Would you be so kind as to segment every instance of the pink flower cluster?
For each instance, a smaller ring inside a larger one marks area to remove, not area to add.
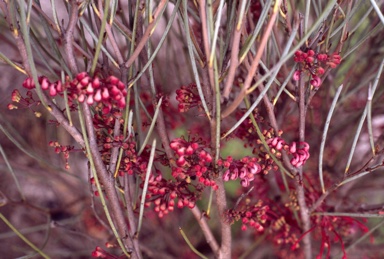
[[[213,179],[213,172],[211,164],[213,160],[211,155],[204,149],[204,143],[200,140],[195,140],[187,141],[183,138],[175,138],[170,144],[171,149],[174,151],[177,158],[176,165],[178,166],[173,168],[172,173],[173,177],[183,179],[187,179],[195,176],[198,180],[200,182],[206,186],[210,186],[215,189],[217,189],[217,185]]]
[[[255,179],[255,175],[261,173],[262,169],[259,163],[257,163],[257,158],[253,157],[245,157],[239,160],[233,160],[233,158],[229,156],[226,160],[219,160],[217,165],[227,168],[223,176],[223,181],[235,180],[239,178],[242,180],[240,182],[243,187],[248,187],[251,182]]]
[[[127,94],[125,86],[118,78],[114,76],[110,76],[105,79],[99,78],[97,75],[92,78],[85,72],[81,72],[83,73],[78,74],[75,79],[70,82],[70,87],[74,90],[71,95],[80,102],[86,101],[90,105],[96,102],[102,102],[104,106],[103,113],[106,114],[110,112],[113,106],[117,106],[119,108],[124,108],[126,103],[125,102],[125,98]]]
[[[341,63],[341,59],[340,55],[335,53],[330,55],[324,53],[320,53],[316,54],[314,50],[310,49],[305,52],[299,50],[295,52],[294,61],[302,64],[301,70],[296,70],[292,78],[297,81],[299,80],[303,71],[307,71],[310,74],[311,78],[310,82],[315,88],[319,88],[322,82],[320,76],[324,74],[325,70],[324,66],[329,66],[330,68],[334,68]]]
[[[162,218],[170,212],[174,210],[175,206],[179,208],[187,207],[191,209],[195,207],[196,201],[195,193],[191,192],[187,187],[185,181],[184,183],[178,182],[173,182],[169,180],[163,179],[160,173],[156,176],[151,176],[149,180],[148,187],[148,191],[146,195],[146,207],[149,207],[153,202],[154,206],[154,210],[158,215],[159,218]],[[176,197],[178,199],[177,204],[175,201]]]
[[[270,148],[280,151],[283,149],[293,156],[293,157],[290,161],[291,164],[295,167],[299,167],[305,164],[305,162],[309,159],[310,155],[309,150],[309,144],[306,142],[293,142],[289,145],[280,137],[273,137],[275,138],[268,139],[267,142]]]
[[[108,114],[114,106],[121,109],[126,106],[125,99],[127,92],[123,83],[115,76],[110,76],[105,79],[101,78],[97,75],[93,76],[94,77],[89,76],[87,72],[81,72],[71,81],[67,80],[64,85],[60,81],[50,82],[48,78],[44,76],[40,76],[38,79],[42,89],[48,91],[50,96],[54,97],[59,94],[62,95],[65,89],[68,91],[68,100],[71,104],[74,99],[81,103],[86,102],[90,105],[97,103],[103,103],[103,113]],[[27,78],[23,83],[23,87],[30,89],[34,89],[35,85],[32,78]]]

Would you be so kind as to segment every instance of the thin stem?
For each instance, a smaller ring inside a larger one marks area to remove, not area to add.
[[[241,32],[244,26],[244,19],[240,21],[237,23],[241,26],[236,26],[236,28],[234,32],[233,31],[232,46],[231,55],[230,59],[231,61],[223,93],[223,98],[228,98],[232,88],[233,83],[235,76],[236,68],[238,67],[239,63],[239,52],[240,46]],[[239,5],[242,5],[243,0],[242,0]]]
[[[269,21],[259,46],[258,50],[254,58],[250,69],[247,74],[247,76],[245,80],[244,85],[240,93],[227,109],[222,113],[222,118],[224,118],[231,114],[239,105],[243,100],[245,96],[247,91],[250,87],[254,76],[258,67],[261,57],[264,52],[266,48],[267,42],[271,34],[273,26],[276,20],[281,1],[282,0],[277,0],[274,5],[272,14]]]
[[[220,249],[218,244],[212,232],[212,231],[208,225],[207,221],[203,215],[201,213],[197,206],[195,206],[191,211],[196,220],[197,221],[208,244],[210,246],[216,257],[218,256],[219,250]]]
[[[325,189],[323,175],[323,169],[322,167],[323,163],[323,159],[325,143],[330,123],[331,119],[337,103],[339,97],[343,88],[343,85],[340,85],[335,95],[331,106],[325,123],[320,146],[319,155],[319,165],[318,169],[319,171],[319,175],[322,192],[325,193]]]
[[[179,228],[180,234],[181,234],[183,238],[186,242],[191,250],[197,255],[201,258],[204,259],[208,259],[208,258],[198,251],[192,244],[180,226]]]
[[[78,67],[75,58],[75,56],[73,48],[74,36],[74,32],[78,19],[78,9],[77,2],[73,0],[71,1],[70,2],[70,9],[71,9],[68,26],[67,27],[65,31],[65,42],[64,47],[67,59],[71,72],[77,74],[78,72]]]
[[[132,64],[136,61],[138,56],[145,46],[150,37],[153,33],[157,25],[159,18],[164,11],[167,5],[165,4],[169,1],[167,0],[161,0],[157,7],[157,8],[153,15],[154,18],[151,23],[149,23],[144,34],[139,43],[138,43],[136,48],[124,65],[126,68],[130,68]]]
[[[47,255],[37,247],[31,242],[10,223],[7,219],[1,212],[0,214],[0,218],[12,231],[28,245],[34,250],[41,256],[44,258],[48,259],[51,258]]]
[[[143,217],[145,201],[147,191],[148,187],[149,179],[151,174],[153,161],[155,156],[156,144],[156,139],[153,140],[153,141],[149,159],[144,183],[143,191],[141,195],[141,198],[139,216],[137,230],[137,237],[139,234],[141,229]]]

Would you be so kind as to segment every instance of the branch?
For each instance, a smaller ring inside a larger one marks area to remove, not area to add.
[[[312,259],[311,236],[310,230],[311,226],[309,210],[305,200],[305,192],[303,184],[303,169],[302,165],[299,169],[299,172],[296,176],[295,187],[296,187],[298,203],[300,207],[300,213],[301,219],[303,223],[303,232],[307,234],[303,238],[304,249],[305,259]],[[306,102],[305,95],[305,81],[301,78],[299,82],[299,140],[304,143],[305,139],[305,127],[306,109],[305,100]],[[300,29],[302,33],[302,25],[300,22]]]
[[[102,160],[99,150],[96,137],[94,130],[91,112],[87,103],[82,103],[81,107],[82,107],[85,119],[85,123],[87,131],[89,138],[89,142],[91,153],[95,166],[97,174],[101,181],[104,187],[104,190],[108,198],[110,205],[112,214],[117,224],[117,227],[120,237],[126,238],[127,245],[128,251],[133,250],[132,258],[140,258],[140,254],[133,245],[133,241],[132,237],[129,232],[125,219],[116,190],[113,176],[109,174]]]
[[[219,253],[219,246],[205,218],[200,211],[196,205],[191,211],[199,225],[202,231],[209,246],[210,246],[216,257],[218,257]]]
[[[157,24],[158,17],[162,12],[165,7],[165,4],[169,1],[165,0],[161,0],[161,2],[159,3],[157,8],[153,15],[153,19],[151,23],[148,26],[143,36],[137,46],[135,50],[130,57],[125,63],[124,66],[127,68],[129,68],[137,58],[147,42],[152,34]]]
[[[239,48],[241,36],[241,32],[244,26],[244,21],[246,17],[245,14],[243,17],[242,26],[236,28],[233,34],[232,45],[231,55],[230,60],[230,66],[228,71],[228,75],[226,81],[223,93],[223,97],[227,99],[228,99],[233,83],[235,75],[236,69],[239,65],[239,61],[238,57],[240,46]],[[242,0],[239,4],[240,7],[242,4]]]
[[[69,19],[69,22],[65,32],[64,38],[65,42],[64,47],[67,58],[68,63],[71,71],[76,74],[78,73],[78,69],[77,64],[75,58],[73,47],[74,36],[74,32],[78,19],[78,7],[76,1],[72,0],[70,3],[71,11]]]
[[[281,0],[275,2],[272,14],[269,21],[259,46],[255,57],[253,60],[252,65],[249,71],[245,80],[244,85],[240,92],[236,98],[231,104],[231,105],[226,108],[221,115],[223,119],[224,118],[230,115],[240,104],[243,100],[247,92],[251,85],[252,80],[255,74],[259,64],[261,57],[264,52],[268,40],[271,34],[273,26],[276,20]]]

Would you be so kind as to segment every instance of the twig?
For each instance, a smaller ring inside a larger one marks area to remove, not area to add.
[[[209,246],[210,246],[216,257],[218,257],[219,247],[219,246],[214,236],[213,235],[212,231],[208,225],[207,221],[200,211],[196,205],[191,211],[193,215],[198,223]]]
[[[74,32],[78,19],[78,7],[76,1],[72,0],[71,2],[70,0],[70,7],[71,9],[68,26],[67,26],[64,37],[65,41],[64,47],[66,56],[67,56],[67,60],[71,71],[76,74],[78,73],[78,69],[77,64],[75,58],[73,47],[74,37]]]
[[[269,21],[257,51],[256,55],[253,60],[251,68],[249,70],[242,89],[234,101],[225,109],[221,115],[223,119],[224,118],[230,115],[240,104],[243,100],[250,86],[259,64],[262,55],[266,47],[267,42],[272,31],[273,26],[276,20],[281,0],[277,0],[274,5],[272,14]]]
[[[152,34],[157,24],[157,19],[158,21],[159,16],[163,11],[163,9],[167,6],[165,6],[168,1],[166,0],[161,0],[161,1],[158,5],[156,10],[153,15],[153,19],[151,23],[148,26],[143,36],[137,46],[135,50],[130,57],[124,64],[126,68],[129,68],[137,58]]]
[[[302,173],[303,169],[301,165],[298,171],[298,174],[296,175],[295,188],[296,186],[297,197],[298,203],[300,207],[300,214],[302,222],[302,228],[303,233],[307,233],[303,238],[304,250],[304,254],[306,259],[312,259],[311,235],[310,231],[311,227],[310,216],[308,207],[305,200],[305,192],[303,182],[303,177]],[[298,92],[299,102],[298,104],[299,108],[299,138],[300,142],[305,142],[305,129],[306,111],[306,107],[305,100],[306,102],[305,91],[305,81],[301,78],[299,82],[299,88]],[[300,35],[303,32],[302,27],[300,22]]]
[[[232,45],[231,55],[230,59],[231,61],[223,93],[223,97],[227,99],[229,96],[230,92],[232,88],[233,82],[235,76],[236,68],[238,67],[239,63],[239,58],[238,58],[240,46],[241,32],[244,26],[244,21],[245,17],[244,15],[242,23],[241,21],[241,27],[236,27],[233,34]],[[241,6],[243,0],[239,3],[239,6]]]

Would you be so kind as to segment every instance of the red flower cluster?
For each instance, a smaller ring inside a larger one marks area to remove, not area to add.
[[[268,205],[263,205],[263,203],[260,199],[256,204],[251,206],[247,205],[240,209],[232,209],[227,212],[227,215],[231,222],[240,220],[241,218],[242,224],[241,228],[243,231],[247,230],[247,226],[254,229],[258,232],[263,232],[265,228],[264,224],[266,223],[269,218],[267,214],[270,210]]]
[[[235,180],[240,177],[241,181],[241,185],[244,187],[248,187],[251,182],[255,179],[255,175],[260,173],[262,170],[261,166],[257,162],[257,158],[253,157],[245,157],[239,160],[233,160],[233,158],[229,156],[226,160],[219,160],[217,165],[227,168],[223,176],[223,181]]]
[[[176,99],[179,103],[178,106],[179,112],[185,112],[192,108],[197,107],[201,110],[201,100],[198,93],[197,87],[195,83],[193,83],[187,86],[181,86],[181,88],[177,90],[176,91]]]
[[[68,146],[70,145],[65,146],[61,145],[56,141],[50,141],[48,145],[55,148],[55,153],[60,154],[58,153],[63,153],[65,161],[65,168],[67,171],[70,167],[68,162],[69,156],[69,152],[71,152],[74,148],[74,146]]]
[[[97,75],[93,77],[89,76],[87,72],[81,72],[70,82],[68,78],[64,85],[60,81],[50,82],[48,78],[44,76],[40,76],[38,79],[42,89],[49,91],[49,95],[53,97],[63,94],[64,90],[68,91],[69,104],[70,102],[71,106],[74,99],[81,103],[86,102],[90,105],[97,103],[102,103],[103,107],[102,110],[104,114],[108,114],[112,108],[125,108],[125,98],[127,94],[124,84],[115,76],[110,76],[105,79],[101,78]],[[23,83],[23,87],[30,89],[34,89],[35,85],[32,78],[27,78]]]
[[[293,166],[298,167],[303,166],[310,156],[309,151],[309,144],[306,142],[293,142],[289,145],[280,137],[273,137],[275,138],[268,139],[267,142],[270,148],[280,151],[283,149],[287,151],[289,154],[293,155],[293,157],[290,161]]]
[[[170,146],[174,151],[177,158],[176,164],[177,166],[172,169],[172,175],[173,177],[185,180],[190,181],[191,178],[197,178],[199,182],[200,182],[206,186],[210,186],[217,190],[217,185],[213,179],[212,156],[204,149],[205,143],[200,139],[194,139],[187,141],[183,138],[177,138],[171,141]]]
[[[29,108],[33,110],[31,107],[33,105],[39,105],[40,103],[40,101],[35,100],[31,91],[27,91],[26,95],[28,96],[24,98],[16,88],[14,91],[13,89],[11,96],[11,100],[15,103],[17,103],[22,106]],[[9,110],[17,109],[20,108],[16,105],[12,103],[11,103],[7,106]],[[41,114],[41,113],[34,111],[35,114],[38,118]]]
[[[310,49],[305,52],[299,50],[295,53],[294,57],[294,61],[303,65],[300,70],[296,70],[293,76],[293,80],[299,80],[303,71],[307,71],[312,78],[310,82],[315,88],[319,88],[322,82],[320,76],[325,73],[325,68],[322,66],[328,66],[334,68],[341,63],[341,59],[340,55],[335,53],[331,55],[320,53],[316,54],[314,50]]]
[[[127,94],[125,86],[118,78],[114,76],[110,76],[105,79],[97,77],[97,75],[92,78],[85,72],[81,72],[83,73],[78,74],[75,79],[70,82],[70,87],[72,90],[72,97],[80,102],[86,101],[90,105],[96,102],[102,102],[104,106],[103,113],[106,114],[111,111],[112,107],[123,108],[125,107],[125,97]]]
[[[148,190],[146,196],[146,207],[149,207],[153,202],[154,206],[154,210],[158,215],[160,219],[165,215],[174,210],[175,205],[179,208],[187,207],[190,208],[194,208],[196,203],[197,195],[201,190],[191,191],[186,181],[177,181],[167,180],[162,177],[160,173],[156,176],[151,175],[148,185]],[[177,204],[175,201],[176,197],[178,199]]]

